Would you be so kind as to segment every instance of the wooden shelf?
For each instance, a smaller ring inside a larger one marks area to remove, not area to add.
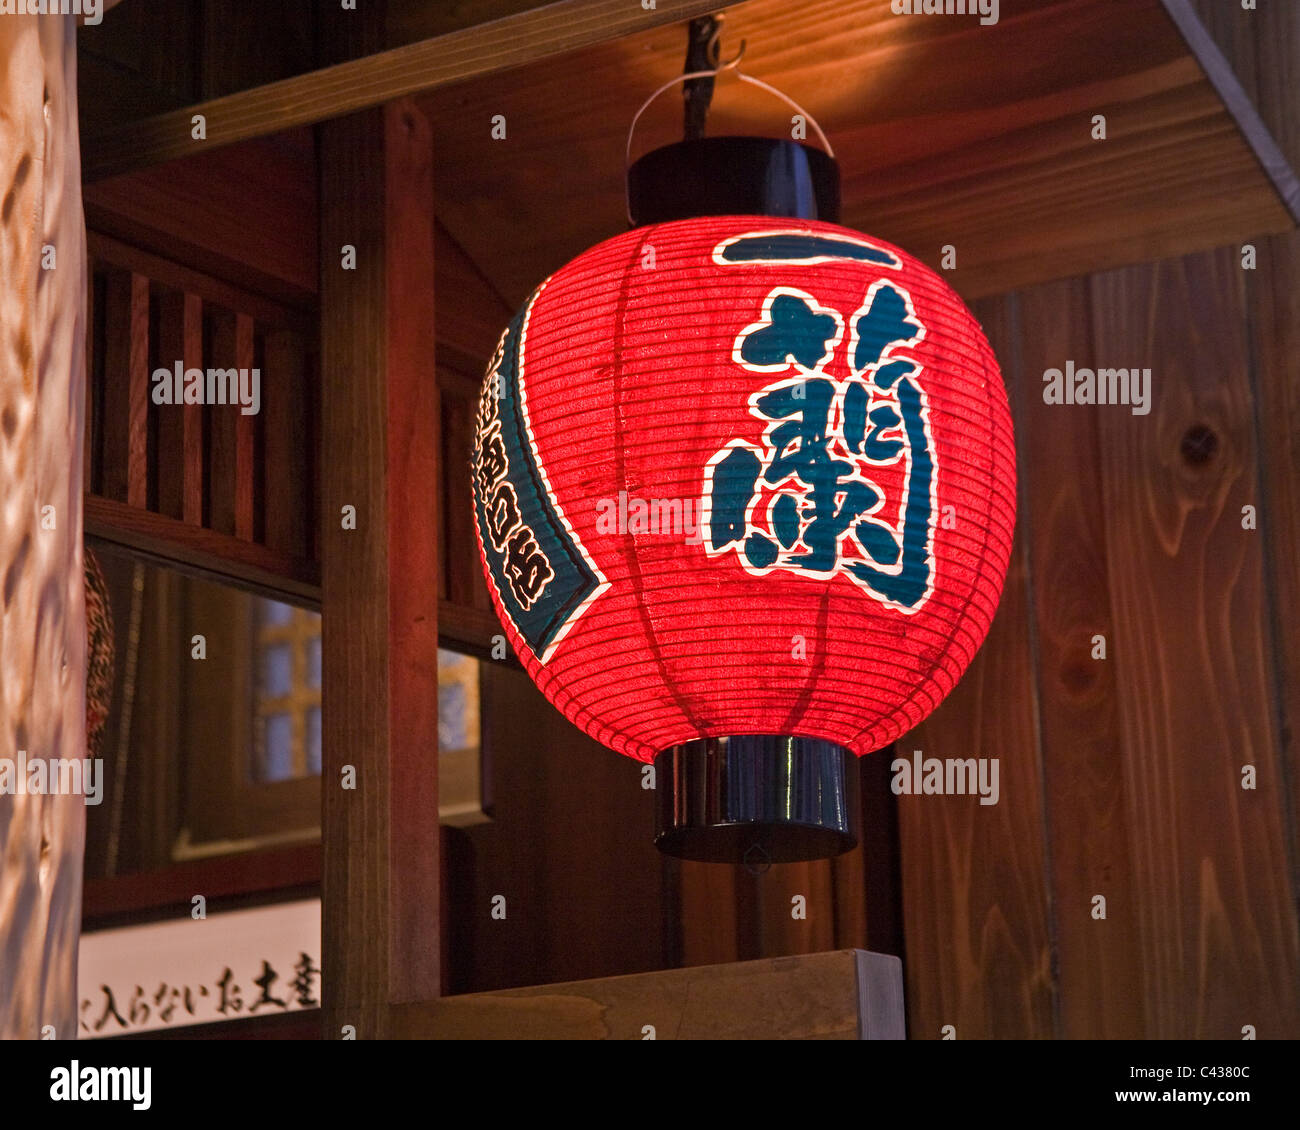
[[[898,957],[857,950],[841,951],[681,969],[449,997],[436,1001],[392,1006],[391,1021],[394,1038],[437,1039],[673,1039],[904,1039],[902,968]]]

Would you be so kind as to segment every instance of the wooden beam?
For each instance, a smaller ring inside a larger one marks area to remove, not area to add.
[[[236,537],[102,497],[87,494],[84,501],[84,525],[86,534],[134,549],[139,553],[178,568],[229,582],[256,592],[309,605],[319,604],[320,594],[318,568],[312,563]]]
[[[431,127],[411,103],[405,102],[327,123],[320,131],[321,183],[322,594],[323,598],[323,947],[325,1032],[332,1037],[349,1025],[359,1038],[382,1037],[387,1031],[389,1002],[435,998],[439,991],[439,832],[437,802],[437,485],[438,405],[433,363],[433,248]],[[355,264],[343,262],[343,247],[355,248]]]
[[[901,963],[897,957],[854,949],[802,956],[777,958],[457,996],[393,1009],[393,1036],[400,1038],[435,1039],[838,1039],[904,1039]]]
[[[87,182],[298,126],[315,124],[470,78],[490,74],[664,24],[681,21],[734,5],[739,0],[660,0],[651,11],[630,0],[563,0],[548,6],[390,50],[134,122],[85,139],[82,156],[83,177]],[[195,114],[204,117],[206,140],[193,139]]]

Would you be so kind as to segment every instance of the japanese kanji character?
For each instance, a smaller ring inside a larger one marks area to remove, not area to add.
[[[312,961],[308,954],[303,952],[294,967],[295,977],[289,984],[296,996],[297,1002],[301,1007],[310,1007],[315,1006],[319,1003],[312,995],[314,978],[320,974],[321,970],[313,966]]]
[[[129,1027],[128,1023],[117,1010],[114,997],[111,988],[107,985],[101,985],[101,989],[106,998],[104,1011],[99,1020],[92,1026],[95,1032],[102,1031],[110,1015],[115,1018],[122,1029]]]
[[[271,988],[278,975],[264,958],[262,975],[253,982],[262,990],[259,998],[250,1005],[249,1012],[254,1012],[262,1005],[269,1005],[273,1004],[283,1009],[288,1007],[287,1002],[271,996]]]

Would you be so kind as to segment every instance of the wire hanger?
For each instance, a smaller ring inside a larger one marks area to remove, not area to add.
[[[713,78],[732,70],[739,80],[768,92],[785,103],[810,124],[826,154],[834,160],[834,150],[816,119],[785,93],[765,82],[742,72],[738,67],[746,51],[746,41],[742,39],[735,56],[726,62],[717,62],[720,52],[718,40],[721,30],[719,16],[719,24],[708,43],[708,55],[716,62],[713,67],[683,73],[665,82],[646,99],[632,117],[627,137],[625,152],[625,181],[631,165],[631,155],[635,129],[642,115],[659,96],[677,84],[696,79]],[[629,222],[634,223],[629,199],[627,205]]]

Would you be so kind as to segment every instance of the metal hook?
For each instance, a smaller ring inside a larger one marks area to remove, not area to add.
[[[724,63],[715,63],[716,70],[720,73],[727,70],[738,69],[738,66],[745,53],[746,47],[746,40],[742,39],[736,54],[732,59]]]
[[[706,53],[710,67],[717,68],[720,55],[720,39],[725,13],[719,13],[713,16],[714,28],[706,46]]]
[[[743,57],[746,49],[746,40],[742,39],[736,54],[732,59],[725,63],[720,62],[720,39],[726,17],[726,13],[718,12],[711,17],[714,22],[714,28],[706,46],[706,53],[710,67],[717,72],[736,68]]]

